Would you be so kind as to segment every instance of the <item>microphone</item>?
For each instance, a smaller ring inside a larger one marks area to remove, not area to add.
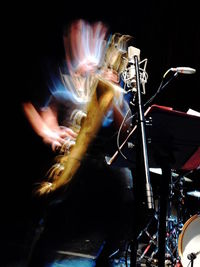
[[[128,58],[129,66],[127,70],[128,70],[128,71],[127,75],[128,79],[133,79],[134,84],[136,83],[135,78],[136,78],[135,69],[134,62],[135,64],[134,56],[137,56],[139,61],[140,61],[140,49],[137,48],[132,46],[129,46],[128,49]]]
[[[146,71],[147,59],[142,59],[144,60],[140,61],[140,49],[137,48],[132,46],[129,46],[128,49],[128,67],[127,67],[123,76],[123,79],[129,89],[130,87],[132,91],[135,92],[137,91],[136,86],[136,78],[135,61],[135,57],[139,58],[138,59],[139,65],[139,79],[142,86],[142,93],[144,94],[146,93],[145,86],[146,82],[147,84],[148,75]]]
[[[171,71],[180,73],[185,74],[192,74],[196,73],[196,69],[188,67],[175,67],[177,68],[172,68],[170,69]]]
[[[122,74],[122,78],[125,83],[127,87],[127,88],[131,88],[130,91],[136,92],[136,80],[135,65],[135,61],[134,56],[137,56],[139,61],[140,61],[140,49],[137,48],[132,46],[129,46],[128,48],[127,55],[128,63],[126,68]]]
[[[140,49],[137,48],[132,46],[129,46],[128,49],[128,58],[129,62],[134,63],[134,56],[138,56],[138,60],[140,61]]]

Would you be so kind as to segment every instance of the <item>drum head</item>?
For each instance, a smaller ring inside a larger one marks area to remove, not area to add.
[[[195,258],[193,262],[193,267],[199,267],[200,265],[200,215],[195,214],[184,224],[183,229],[179,237],[178,244],[178,249],[179,255],[181,259],[181,262],[183,266],[184,267],[192,266],[191,264],[191,260],[189,259],[191,255],[191,253],[193,253]]]

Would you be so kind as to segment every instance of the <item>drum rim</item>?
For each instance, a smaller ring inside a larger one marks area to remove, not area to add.
[[[182,230],[181,234],[179,235],[178,244],[178,252],[180,257],[183,257],[183,253],[182,242],[183,237],[186,230],[192,221],[196,219],[198,216],[199,218],[199,214],[195,214],[189,218],[185,223]]]

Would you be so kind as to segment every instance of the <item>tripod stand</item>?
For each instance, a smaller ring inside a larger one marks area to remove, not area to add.
[[[183,205],[184,205],[182,200],[184,196],[182,191],[183,189],[183,177],[176,175],[172,172],[171,179],[169,186],[169,201],[167,206],[166,223],[165,249],[165,265],[174,266],[179,266],[180,262],[180,257],[178,254],[178,239],[183,227]],[[158,199],[158,205],[156,205],[156,210],[154,214],[145,227],[138,236],[138,240],[139,246],[144,243],[144,240],[148,239],[143,247],[143,248],[138,250],[138,254],[137,263],[140,264],[144,263],[148,266],[150,263],[150,266],[158,266],[158,254],[159,248],[158,244],[159,232],[159,213],[160,205]],[[163,177],[159,177],[160,179]]]

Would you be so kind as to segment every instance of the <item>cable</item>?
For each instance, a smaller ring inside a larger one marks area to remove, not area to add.
[[[171,81],[173,79],[178,76],[178,72],[175,72],[173,76],[165,83],[164,84],[164,80],[167,75],[171,70],[172,69],[168,69],[164,74],[162,78],[161,82],[155,94],[148,100],[147,100],[143,106],[145,107],[151,103],[155,98]],[[129,112],[132,109],[129,109],[127,113],[126,113],[122,122],[119,129],[117,136],[117,148],[119,152],[123,158],[131,163],[133,163],[133,161],[132,161],[125,156],[122,152],[120,146],[119,141],[122,128],[125,122],[129,120],[134,118],[137,114],[137,112],[136,112],[131,116],[127,119],[125,118],[127,117]],[[126,71],[122,73],[122,79],[124,82],[124,88],[127,86],[129,87],[129,85],[127,85],[127,80],[129,80],[125,77],[127,77],[127,69]],[[142,69],[144,74],[145,73],[146,80],[148,77],[148,75],[145,70],[146,66],[145,64],[144,69],[140,68],[141,71]],[[144,59],[144,60],[139,63],[141,63],[145,62],[146,65],[147,63],[147,59]],[[131,91],[135,91],[131,89],[127,91],[127,93]],[[132,102],[131,104],[133,104]]]
[[[162,78],[161,82],[156,92],[144,105],[144,107],[152,102],[154,99],[161,91],[162,90],[169,84],[171,80],[175,78],[178,74],[178,72],[175,72],[173,76],[163,85],[164,79],[169,71],[171,70],[169,69],[170,70],[166,71]]]
[[[122,128],[126,121],[126,116],[127,118],[129,111],[130,113],[130,108],[126,113],[122,122],[118,131],[117,136],[117,148],[122,157],[126,160],[129,160],[122,152],[120,148],[120,146],[119,141]]]

